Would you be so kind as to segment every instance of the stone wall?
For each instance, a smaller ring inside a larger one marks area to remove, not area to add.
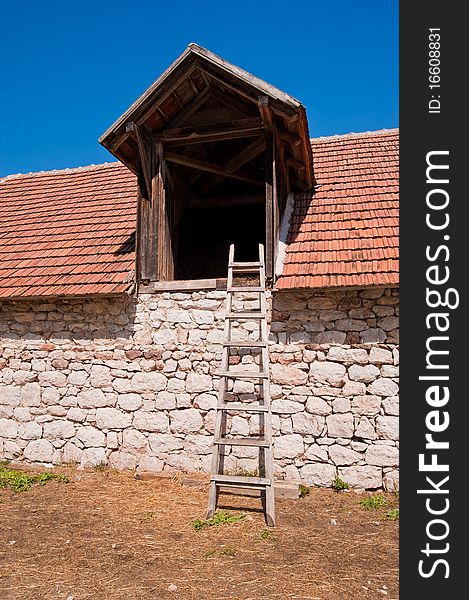
[[[215,374],[220,365],[225,293],[217,290],[188,293],[163,293],[132,298],[76,300],[4,302],[0,304],[0,457],[44,463],[76,462],[85,467],[105,463],[115,467],[148,470],[209,470],[218,379]],[[272,299],[270,345],[275,466],[278,477],[301,479],[312,485],[330,485],[336,475],[360,488],[396,487],[398,458],[398,290],[371,290],[313,293],[274,293]],[[239,447],[227,454],[226,467],[233,471],[252,471],[257,467],[256,449]],[[256,433],[257,417],[246,414],[232,416],[228,423],[235,434]],[[257,339],[256,323],[234,324],[234,336],[240,339]],[[241,400],[249,400],[257,390],[251,382],[237,382],[231,392]],[[230,358],[230,363],[248,365],[256,360],[242,351]],[[241,297],[238,305],[249,308],[253,302]]]

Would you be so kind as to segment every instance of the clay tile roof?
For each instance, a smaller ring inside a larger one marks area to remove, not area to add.
[[[384,130],[375,132],[312,139],[314,169],[318,186],[313,194],[296,194],[289,230],[282,273],[275,286],[279,289],[342,287],[392,286],[398,283],[398,130]]]
[[[134,268],[134,251],[136,184],[135,177],[118,162],[73,169],[8,176],[0,180],[0,298],[89,295],[102,294],[111,295],[124,293],[129,286],[129,274]]]

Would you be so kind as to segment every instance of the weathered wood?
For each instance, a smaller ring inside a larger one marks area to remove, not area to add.
[[[142,172],[148,192],[149,193],[151,189],[151,169],[150,165],[151,155],[151,146],[152,148],[151,140],[137,124],[133,122],[129,122],[126,126],[126,132],[128,133],[132,132],[134,135],[137,141],[140,162],[142,166]]]
[[[286,156],[286,161],[287,165],[292,166],[294,169],[299,170],[304,170],[306,169],[305,165],[293,157],[289,156],[287,158]]]
[[[152,177],[152,183],[144,195],[143,175],[139,173],[138,180],[137,207],[137,217],[136,246],[137,250],[136,277],[139,283],[144,283],[155,279],[157,272],[157,247],[156,238],[157,216],[157,208],[153,191],[153,181],[154,177]],[[152,153],[150,166],[153,174],[157,171],[157,157]]]
[[[282,128],[278,128],[278,134],[281,139],[287,142],[292,146],[295,147],[301,144],[302,142],[301,138],[296,134]]]
[[[237,173],[228,173],[224,167],[183,155],[171,153],[172,152],[164,152],[164,159],[168,161],[195,169],[201,170],[221,175],[223,176],[258,185],[263,185],[261,180],[250,175],[239,172]]]
[[[173,128],[180,127],[184,123],[202,106],[207,102],[210,96],[210,88],[207,87],[178,113],[178,114],[170,123],[168,127]]]
[[[228,173],[232,173],[238,170],[247,163],[257,157],[260,153],[264,151],[266,147],[266,141],[264,137],[256,140],[234,157],[227,163],[225,168]]]
[[[264,125],[268,130],[272,130],[273,124],[272,113],[270,107],[269,98],[266,96],[259,96],[258,101],[258,107],[261,117],[262,121]]]
[[[231,95],[224,93],[219,87],[212,86],[212,96],[217,99],[223,104],[242,114],[247,115],[253,112],[248,105],[240,100],[235,98]]]
[[[190,127],[167,129],[160,133],[154,135],[153,137],[165,143],[165,146],[186,144],[191,143],[202,143],[227,140],[260,135],[264,132],[260,118],[244,118],[230,121],[195,127]]]
[[[197,290],[205,289],[212,290],[217,288],[217,279],[201,279],[199,280],[154,281],[153,281],[146,285],[140,287],[140,291],[143,293],[154,293],[164,291],[174,291]]]
[[[273,278],[273,270],[274,258],[273,260],[274,244],[273,215],[273,208],[274,192],[273,187],[274,143],[273,134],[270,130],[266,136],[265,174],[265,199],[266,229],[265,252],[265,262],[266,278]]]

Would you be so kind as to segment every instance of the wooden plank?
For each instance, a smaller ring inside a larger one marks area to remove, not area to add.
[[[247,116],[251,111],[249,106],[245,103],[231,95],[224,93],[221,89],[216,87],[212,87],[212,93],[213,97],[217,99],[222,103],[231,108]]]
[[[263,123],[265,127],[269,130],[273,129],[273,124],[272,113],[270,108],[269,99],[267,96],[259,96],[258,101],[258,107],[261,117]]]
[[[286,156],[286,161],[287,165],[292,166],[294,169],[299,170],[304,170],[306,169],[305,164],[290,156]]]
[[[164,152],[164,159],[168,161],[195,169],[209,172],[246,182],[258,185],[263,184],[260,180],[247,174],[239,172],[237,173],[230,173],[226,172],[225,168],[220,165],[217,165],[187,156],[168,152]]]
[[[170,122],[169,127],[174,128],[180,127],[189,118],[202,106],[207,102],[210,96],[210,88],[207,87],[178,113],[178,115]]]
[[[282,128],[278,128],[278,134],[281,139],[287,142],[292,146],[295,147],[301,144],[302,142],[301,138],[296,134]]]
[[[268,131],[266,138],[265,182],[266,229],[265,252],[265,256],[266,262],[265,266],[267,278],[273,278],[273,266],[274,262],[273,257],[274,246],[273,235],[273,202],[274,198],[273,187],[273,172],[274,146],[273,133]]]
[[[235,475],[221,475],[215,474],[211,476],[211,480],[220,483],[224,483],[225,485],[234,484],[247,484],[251,486],[271,486],[273,481],[265,478]]]
[[[232,173],[238,170],[247,163],[252,160],[265,150],[266,146],[266,141],[264,137],[259,138],[261,139],[256,139],[243,150],[234,157],[227,163],[225,168],[228,173]]]
[[[255,404],[248,404],[242,403],[230,402],[228,403],[219,404],[217,407],[218,410],[248,412],[266,412],[270,409],[265,405]]]
[[[269,447],[269,442],[263,439],[253,438],[225,438],[214,438],[214,444],[217,445],[244,446],[263,447]]]
[[[225,370],[217,372],[217,375],[223,377],[240,378],[264,379],[268,377],[268,373],[264,372],[258,372],[246,370]]]
[[[153,137],[162,141],[167,145],[178,145],[190,143],[202,143],[227,140],[260,135],[264,132],[260,118],[254,117],[233,120],[194,127],[189,127],[165,129],[163,132],[156,134]]]
[[[139,287],[142,293],[154,293],[166,291],[178,291],[193,290],[210,289],[212,290],[217,288],[217,279],[202,279],[200,280],[185,280],[163,281],[151,281],[148,285]]]
[[[132,132],[134,135],[137,141],[139,156],[142,167],[142,172],[148,192],[151,190],[151,172],[150,163],[151,141],[144,133],[140,127],[134,122],[129,122],[126,126],[126,132],[128,133]]]

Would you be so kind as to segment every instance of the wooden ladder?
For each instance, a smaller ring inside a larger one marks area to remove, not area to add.
[[[228,269],[227,290],[223,348],[220,376],[220,383],[215,421],[214,442],[211,471],[211,479],[207,518],[211,518],[216,510],[220,488],[256,489],[260,491],[267,526],[275,526],[275,512],[272,443],[272,425],[270,403],[270,386],[265,273],[264,247],[259,243],[259,262],[234,262],[234,245],[230,245]],[[259,464],[258,477],[224,474],[225,446],[250,446],[259,448]],[[259,415],[259,436],[237,437],[227,433],[227,414],[232,412],[254,413]],[[257,402],[231,402],[228,390],[228,380],[256,380]],[[229,359],[231,348],[259,354],[260,362],[256,371],[236,368],[230,369]],[[256,321],[259,325],[258,340],[232,340],[232,323],[246,321]],[[255,294],[252,300],[258,299],[258,309],[248,312],[234,310],[233,297],[238,292],[245,294]],[[256,286],[235,286],[233,282],[234,274],[253,274],[258,276],[259,282]]]

